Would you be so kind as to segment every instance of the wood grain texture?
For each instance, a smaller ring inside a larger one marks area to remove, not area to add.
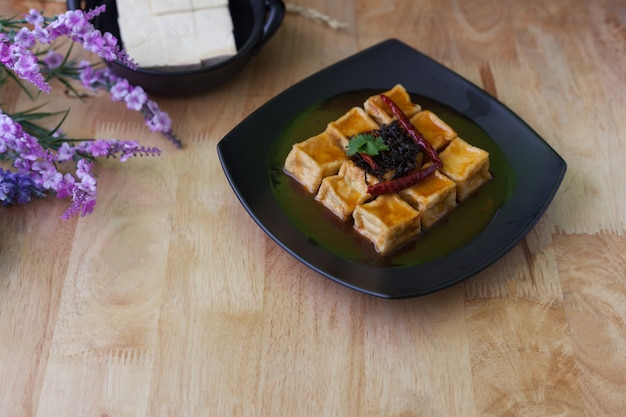
[[[315,9],[347,25],[340,31],[292,12],[277,33],[235,78],[208,93],[186,98],[154,97],[170,115],[186,147],[178,151],[142,126],[141,116],[100,94],[80,103],[57,90],[45,100],[52,111],[73,108],[64,128],[73,136],[130,138],[164,149],[161,157],[98,162],[99,197],[95,214],[66,222],[59,220],[68,203],[47,198],[22,207],[0,207],[0,379],[5,382],[0,389],[0,416],[38,417],[67,416],[107,417],[148,416],[364,416],[368,417],[477,416],[626,416],[626,191],[624,166],[626,162],[626,3],[619,0],[423,0],[296,0],[290,3]],[[388,38],[397,38],[436,59],[502,101],[538,132],[568,162],[568,171],[559,192],[541,220],[510,253],[479,274],[451,288],[417,299],[391,301],[369,297],[334,283],[297,262],[263,233],[239,203],[221,170],[215,147],[226,133],[276,94],[328,65]],[[0,16],[42,7],[52,14],[64,11],[64,1],[0,1]],[[18,88],[2,88],[0,102],[3,111],[17,111],[33,105]]]
[[[569,323],[576,360],[576,366],[586,408],[593,411],[593,415],[622,415],[626,407],[626,398],[623,394],[626,389],[626,346],[626,283],[624,279],[626,268],[626,256],[624,250],[625,238],[613,235],[600,234],[575,236],[556,235],[555,240],[558,244],[559,274],[562,278],[565,312],[569,318]]]

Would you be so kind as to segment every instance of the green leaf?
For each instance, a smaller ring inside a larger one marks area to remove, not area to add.
[[[378,155],[380,151],[390,150],[381,137],[370,133],[361,133],[351,138],[348,144],[346,153],[349,156],[360,153],[371,155]]]

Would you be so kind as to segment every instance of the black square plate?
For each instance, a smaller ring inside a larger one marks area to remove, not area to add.
[[[566,163],[533,129],[499,101],[472,83],[400,41],[391,39],[356,54],[325,69],[294,85],[268,102],[244,120],[220,141],[217,149],[224,172],[241,203],[257,223],[275,242],[300,261],[326,277],[358,291],[385,298],[406,298],[427,294],[460,282],[487,267],[510,251],[534,226],[550,204],[565,174]],[[487,138],[479,145],[490,152],[491,171],[495,177],[483,193],[483,203],[468,202],[466,207],[458,207],[441,226],[436,225],[424,238],[419,236],[415,245],[392,256],[372,261],[375,257],[368,253],[360,257],[352,254],[351,250],[369,251],[363,244],[355,243],[350,231],[335,226],[323,213],[323,207],[310,217],[285,203],[285,194],[293,194],[293,199],[314,198],[302,194],[281,171],[282,163],[291,145],[324,130],[325,125],[347,109],[338,97],[386,91],[396,84],[402,84],[419,104],[430,103],[444,120],[449,116],[451,126],[471,144],[473,134]],[[477,222],[481,228],[459,241],[456,230]],[[492,211],[483,216],[480,209],[471,209],[472,204],[491,204]],[[441,252],[428,252],[442,242],[458,242]],[[333,246],[342,244],[356,246],[346,252]],[[286,132],[300,132],[285,139]]]

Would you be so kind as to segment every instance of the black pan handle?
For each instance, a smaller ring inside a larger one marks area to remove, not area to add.
[[[265,0],[266,18],[263,29],[263,35],[254,48],[254,52],[257,52],[263,44],[273,36],[281,25],[285,15],[285,3],[281,0]]]

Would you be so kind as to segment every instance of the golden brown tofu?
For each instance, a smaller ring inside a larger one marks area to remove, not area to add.
[[[355,230],[373,243],[377,252],[387,254],[405,244],[421,233],[421,220],[420,213],[396,194],[392,193],[379,196],[374,200],[356,207],[353,214]]]
[[[448,145],[457,135],[457,133],[434,113],[428,110],[424,110],[419,112],[409,119],[410,121],[431,145],[435,150],[439,151]]]
[[[435,173],[414,186],[400,191],[399,195],[421,213],[421,223],[423,228],[429,228],[451,211],[456,207],[456,184],[450,179],[436,170]]]
[[[311,193],[316,193],[323,179],[328,176],[337,174],[342,164],[347,158],[345,151],[338,143],[325,132],[301,142],[294,144],[285,161],[284,168],[285,172],[291,176],[304,186]]]
[[[369,175],[362,169],[355,165],[353,161],[347,160],[342,165],[337,175],[330,176],[323,179],[318,192],[315,198],[319,201],[338,217],[343,220],[348,219],[357,205],[366,201],[371,197],[367,192],[367,182],[374,183],[377,181],[375,177]]]
[[[379,128],[378,124],[361,108],[357,107],[354,107],[341,117],[333,122],[329,123],[326,130],[331,137],[337,140],[344,150],[348,144],[349,138],[360,133],[368,132]]]
[[[389,123],[395,118],[388,106],[382,100],[378,94],[370,97],[365,101],[364,106],[365,111],[380,125]],[[405,115],[409,118],[422,109],[420,106],[412,102],[410,96],[402,85],[398,84],[391,89],[382,93],[393,100],[396,105],[403,111]]]
[[[489,154],[484,150],[469,144],[459,137],[457,137],[450,143],[446,149],[439,154],[443,164],[441,171],[457,184],[457,200],[464,201],[477,189],[492,178],[489,169]]]
[[[367,192],[368,186],[378,183],[379,179],[357,166],[346,154],[347,143],[355,135],[380,129],[380,125],[392,122],[395,118],[390,109],[378,95],[371,96],[364,102],[364,108],[354,107],[338,119],[328,123],[325,131],[293,146],[285,161],[284,170],[303,185],[327,209],[343,221],[350,221],[357,232],[372,242],[377,252],[384,255],[396,250],[418,236],[422,230],[433,226],[492,177],[489,171],[489,154],[484,150],[465,142],[452,128],[431,111],[422,111],[420,106],[412,102],[410,96],[402,85],[397,84],[392,89],[382,93],[391,98],[438,153],[443,163],[443,167],[421,182],[397,193],[383,194],[375,198]],[[420,152],[419,159],[425,155]]]

